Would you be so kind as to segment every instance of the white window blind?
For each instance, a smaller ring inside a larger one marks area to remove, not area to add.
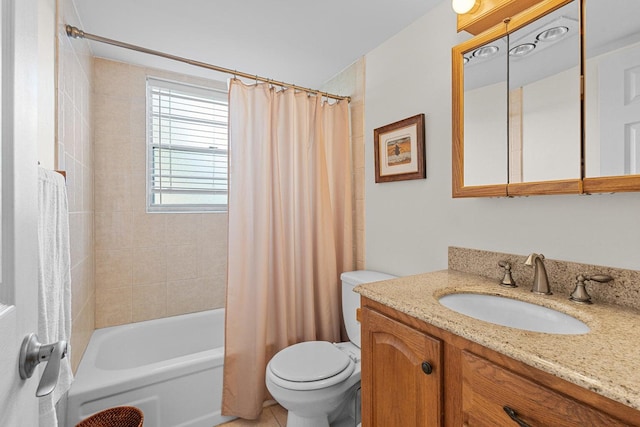
[[[148,211],[227,211],[228,177],[228,99],[227,92],[166,81],[147,77],[148,143]]]

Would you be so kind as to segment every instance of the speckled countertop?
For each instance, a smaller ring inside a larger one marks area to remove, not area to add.
[[[354,289],[363,296],[513,358],[636,409],[640,410],[640,312],[632,309],[603,304],[583,305],[570,302],[567,295],[557,294],[547,296],[532,294],[528,285],[512,289],[500,287],[496,281],[477,275],[450,270],[446,270],[361,285]],[[526,331],[492,324],[457,313],[441,305],[437,300],[443,294],[469,292],[504,296],[537,304],[558,310],[578,318],[590,327],[590,332],[582,335],[558,335]]]

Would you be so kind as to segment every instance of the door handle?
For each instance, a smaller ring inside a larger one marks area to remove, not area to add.
[[[26,379],[31,377],[37,365],[42,362],[46,361],[47,363],[36,392],[36,397],[42,397],[48,395],[54,390],[58,380],[60,368],[60,361],[67,355],[67,342],[63,340],[50,344],[41,344],[36,334],[32,333],[25,337],[21,347],[19,359],[19,371],[21,379]]]

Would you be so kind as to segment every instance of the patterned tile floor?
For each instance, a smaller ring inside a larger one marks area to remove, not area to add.
[[[274,406],[265,407],[259,419],[251,421],[241,419],[237,419],[221,425],[218,427],[286,427],[287,419],[287,411],[279,405],[272,405]]]

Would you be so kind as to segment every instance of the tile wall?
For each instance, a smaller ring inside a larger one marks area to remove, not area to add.
[[[56,170],[66,170],[69,210],[71,257],[72,315],[72,335],[70,340],[72,369],[76,371],[94,328],[95,298],[94,271],[94,182],[93,177],[94,165],[91,99],[93,87],[92,74],[92,54],[86,41],[69,39],[65,32],[65,23],[81,27],[72,0],[58,0],[56,97],[57,101]]]
[[[217,82],[96,58],[94,62],[94,91],[93,95],[95,152],[95,264],[96,302],[95,323],[98,328],[205,310],[224,306],[225,298],[227,255],[227,213],[146,213],[146,134],[145,129],[146,75],[210,87],[220,87]]]

